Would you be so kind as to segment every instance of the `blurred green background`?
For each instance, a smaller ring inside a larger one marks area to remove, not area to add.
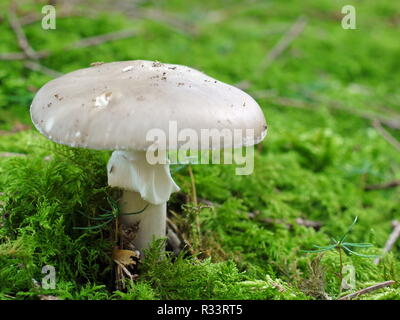
[[[400,192],[396,185],[400,177],[400,45],[399,41],[400,2],[388,0],[341,1],[319,0],[264,1],[260,0],[144,1],[90,1],[86,0],[54,1],[0,1],[0,210],[3,216],[0,225],[0,297],[4,299],[37,298],[44,294],[73,299],[332,299],[352,291],[340,290],[338,253],[329,252],[321,256],[301,252],[315,245],[326,245],[343,234],[356,216],[360,219],[348,239],[354,242],[371,242],[375,247],[358,250],[368,254],[380,254],[392,230],[392,221],[400,218]],[[139,279],[125,290],[115,291],[106,230],[78,232],[72,227],[89,223],[78,212],[96,212],[107,194],[105,166],[108,154],[57,147],[43,138],[32,127],[29,114],[30,103],[36,91],[54,77],[94,63],[136,59],[154,60],[191,66],[227,83],[239,86],[255,98],[263,109],[269,127],[268,136],[257,150],[254,175],[236,177],[232,166],[193,166],[198,197],[213,207],[194,211],[190,208],[191,184],[187,168],[175,170],[174,177],[183,190],[170,201],[171,217],[193,247],[192,255],[159,261],[156,246],[139,270]],[[346,254],[344,262],[356,269],[356,290],[383,281],[400,279],[399,242],[377,266],[372,259]],[[48,291],[35,287],[30,279],[41,279],[41,267],[46,264],[54,265],[58,272],[57,289]],[[42,6],[53,4],[57,13],[56,30],[42,30]],[[359,299],[400,299],[400,290],[397,284],[361,297]],[[341,8],[350,4],[356,8],[356,29],[343,29]],[[197,235],[190,222],[199,213],[202,232]],[[318,222],[322,227],[311,228],[298,223],[299,218]],[[381,184],[392,182],[395,186],[384,188]]]

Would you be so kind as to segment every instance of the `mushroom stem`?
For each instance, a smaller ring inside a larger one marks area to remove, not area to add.
[[[138,230],[133,244],[139,249],[144,249],[148,248],[152,240],[166,236],[166,203],[172,193],[178,191],[179,187],[175,183],[170,174],[168,162],[150,164],[147,160],[147,155],[146,151],[114,151],[107,165],[108,175],[108,184],[113,187],[117,187],[123,190],[123,195],[120,201],[121,223],[128,225],[134,225],[138,224]]]
[[[128,226],[138,225],[138,230],[134,239],[133,243],[137,248],[142,249],[148,248],[153,239],[157,239],[166,237],[166,203],[158,205],[154,205],[141,198],[140,194],[138,192],[130,191],[123,191],[122,197],[119,202],[121,214],[120,223],[124,225],[130,225]],[[130,213],[143,211],[141,210],[146,209],[142,212],[137,214],[128,214]]]

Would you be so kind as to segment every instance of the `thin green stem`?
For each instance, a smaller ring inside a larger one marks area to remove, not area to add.
[[[343,274],[343,263],[342,250],[341,246],[338,246],[339,255],[340,259],[340,270],[339,274],[340,282],[340,291],[342,290]]]

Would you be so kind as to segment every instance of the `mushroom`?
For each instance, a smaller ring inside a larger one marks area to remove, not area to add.
[[[166,151],[176,149],[183,144],[173,140],[170,130],[170,121],[175,121],[177,130],[190,129],[199,135],[202,129],[224,129],[230,132],[252,129],[252,136],[241,137],[232,141],[229,147],[251,146],[264,138],[266,133],[266,125],[263,113],[254,99],[239,89],[216,80],[197,70],[184,66],[137,60],[129,61],[105,63],[69,73],[47,83],[37,93],[33,100],[30,110],[33,124],[47,138],[57,143],[75,147],[114,151],[107,165],[108,185],[124,190],[120,201],[121,223],[127,225],[138,224],[138,231],[133,244],[139,249],[147,248],[153,239],[166,236],[166,204],[172,193],[179,190],[170,173]],[[148,138],[148,133],[155,129],[166,133],[164,144],[158,141],[158,145]],[[153,163],[148,162],[148,152],[152,147],[165,162]],[[209,149],[221,148],[210,144]],[[141,214],[128,214],[139,211]]]

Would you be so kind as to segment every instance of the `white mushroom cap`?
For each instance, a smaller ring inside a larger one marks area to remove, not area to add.
[[[148,61],[134,60],[136,61],[112,62],[74,71],[49,82],[38,91],[31,105],[31,115],[33,123],[40,132],[48,138],[58,143],[76,147],[113,150],[146,150],[153,142],[146,139],[147,132],[156,128],[163,130],[166,134],[168,149],[169,121],[176,121],[178,131],[187,128],[194,129],[200,138],[201,129],[227,129],[233,131],[238,128],[245,133],[247,128],[255,131],[253,137],[245,136],[239,141],[231,142],[234,147],[254,145],[266,136],[266,122],[262,111],[254,99],[239,89],[216,80],[197,70],[184,66]]]

